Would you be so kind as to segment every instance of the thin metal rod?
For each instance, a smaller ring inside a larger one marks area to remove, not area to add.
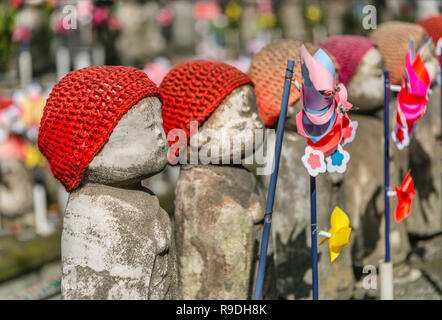
[[[414,40],[412,39],[408,39],[408,47],[411,52],[411,57],[413,61],[414,59],[416,54],[415,51]]]
[[[311,214],[311,243],[312,265],[312,282],[313,300],[318,300],[318,264],[317,259],[318,255],[317,250],[317,226],[316,203],[316,178],[311,176],[310,177],[310,192]]]
[[[273,170],[271,176],[267,199],[266,213],[264,221],[264,225],[261,243],[257,276],[255,286],[254,299],[258,300],[262,299],[262,292],[266,261],[268,244],[270,233],[274,200],[275,193],[279,168],[279,164],[286,118],[292,75],[293,77],[294,60],[290,59],[287,62],[287,66],[284,84],[283,94],[277,128],[277,134],[275,146],[275,150],[273,164]]]
[[[385,262],[390,262],[390,221],[389,216],[390,214],[388,190],[389,192],[389,97],[390,93],[389,89],[390,85],[389,76],[389,72],[385,70],[384,75],[384,203],[385,225]]]

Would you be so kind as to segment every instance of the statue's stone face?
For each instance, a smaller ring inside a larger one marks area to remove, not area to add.
[[[114,129],[107,142],[89,165],[85,173],[83,181],[114,185],[121,185],[134,183],[151,176],[163,170],[167,162],[167,158],[168,144],[162,124],[161,102],[155,97],[149,97],[142,100],[134,106],[123,116]]]
[[[222,155],[224,154],[226,158],[234,159],[243,158],[252,154],[256,148],[260,147],[262,143],[261,139],[255,143],[255,133],[257,129],[263,130],[264,128],[262,121],[258,114],[255,94],[252,85],[244,85],[233,90],[221,103],[199,129],[198,142],[198,146],[200,154],[200,162],[202,154],[213,159],[217,158],[221,164]],[[215,150],[219,150],[219,156],[216,156]]]
[[[370,110],[383,105],[384,93],[384,84],[383,75],[384,61],[380,51],[376,48],[370,48],[364,56],[350,81],[347,85],[348,97],[349,102],[363,110]]]

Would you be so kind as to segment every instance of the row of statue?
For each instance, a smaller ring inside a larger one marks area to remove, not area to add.
[[[302,83],[299,55],[302,42],[294,40],[278,40],[270,43],[254,56],[247,74],[223,63],[199,60],[187,62],[173,68],[158,87],[140,70],[130,67],[112,66],[90,67],[71,72],[55,85],[46,103],[38,137],[39,149],[48,161],[54,175],[70,193],[64,219],[62,239],[62,294],[65,299],[250,299],[254,288],[265,209],[265,196],[270,176],[255,175],[253,166],[232,163],[234,155],[240,154],[242,161],[258,148],[253,133],[256,129],[276,128],[287,59],[295,59],[294,79]],[[354,269],[377,264],[383,254],[383,153],[382,105],[384,100],[383,69],[390,71],[392,84],[400,84],[409,39],[413,39],[419,49],[430,37],[418,23],[388,22],[378,26],[368,38],[350,35],[334,36],[318,44],[304,43],[311,55],[322,47],[332,58],[340,81],[347,86],[350,102],[359,108],[351,114],[359,123],[357,138],[347,147],[353,157],[345,174],[327,173],[317,177],[319,227],[327,228],[331,211],[337,204],[349,214],[353,231],[351,246],[344,249],[338,258],[330,265],[327,248],[321,246],[319,252],[320,298],[350,299],[356,282]],[[309,234],[309,177],[300,160],[307,143],[296,131],[295,114],[301,110],[300,92],[292,86],[284,135],[263,294],[264,299],[302,299],[311,296]],[[436,148],[440,134],[440,93],[436,79],[439,69],[433,43],[422,54],[432,80],[432,92],[426,114],[416,128],[408,150],[391,149],[391,182],[398,184],[410,167],[417,193],[413,212],[404,224],[391,224],[391,252],[395,265],[402,265],[411,249],[407,234],[430,235],[441,231],[439,178]],[[181,129],[187,139],[196,139],[187,149],[188,161],[192,158],[192,148],[201,151],[221,148],[235,139],[243,139],[239,149],[229,148],[230,154],[209,155],[217,163],[227,156],[229,164],[181,163],[175,191],[175,210],[172,218],[161,208],[157,196],[143,185],[148,178],[162,171],[178,150],[185,150],[186,146],[168,138],[175,129]],[[192,134],[191,121],[195,122],[199,135]],[[390,110],[396,110],[396,99],[391,99]],[[205,134],[216,131],[218,135]]]

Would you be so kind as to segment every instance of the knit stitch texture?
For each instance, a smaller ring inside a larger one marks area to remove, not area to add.
[[[198,121],[198,128],[210,115],[215,109],[234,89],[243,85],[249,84],[253,85],[250,79],[244,73],[232,66],[219,62],[214,62],[203,60],[196,60],[176,66],[168,73],[160,85],[160,91],[164,99],[162,112],[163,118],[163,127],[167,136],[172,129],[181,129],[186,133],[188,142],[190,135],[190,121]],[[174,145],[174,141],[169,141],[170,146]]]
[[[85,171],[89,164],[107,141],[114,128],[125,113],[133,106],[146,97],[153,96],[157,97],[161,100],[159,90],[143,71],[134,68],[119,66],[100,66],[98,67],[88,67],[71,72],[58,82],[52,90],[43,111],[38,138],[38,146],[40,151],[47,159],[54,176],[63,184],[66,190],[70,192],[78,187]]]
[[[352,35],[342,35],[338,36],[333,36],[319,43],[320,47],[331,53],[340,65],[341,67],[338,76],[339,81],[346,85],[350,80],[356,71],[361,61],[369,49],[371,49],[376,44],[365,37]]]
[[[421,26],[412,23],[395,21],[391,21],[380,24],[370,35],[370,39],[376,43],[385,61],[385,68],[390,74],[390,82],[397,85],[401,84],[405,66],[405,60],[408,49],[408,39],[413,39],[415,43],[415,50],[419,49],[419,45],[426,34],[425,30]]]

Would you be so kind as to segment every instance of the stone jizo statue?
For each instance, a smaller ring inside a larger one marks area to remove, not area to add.
[[[255,131],[263,128],[262,122],[257,112],[256,98],[251,81],[247,76],[235,68],[223,63],[199,60],[183,64],[171,70],[159,87],[164,98],[163,114],[164,127],[171,145],[171,161],[180,159],[181,168],[175,191],[175,215],[181,294],[184,299],[250,299],[253,293],[264,214],[265,197],[253,173],[241,166],[241,159],[252,154],[255,148],[260,146],[261,141],[254,141]],[[271,297],[272,273],[272,250],[269,250],[269,264],[264,297]],[[172,151],[179,145],[179,155]]]
[[[45,107],[38,139],[39,149],[47,159],[54,175],[70,193],[64,220],[62,239],[62,295],[64,299],[177,299],[177,273],[174,237],[169,216],[160,206],[157,197],[149,190],[141,186],[141,181],[161,171],[167,163],[168,144],[162,125],[161,108],[162,104],[158,88],[142,71],[133,68],[116,66],[85,68],[69,73],[53,89]]]

